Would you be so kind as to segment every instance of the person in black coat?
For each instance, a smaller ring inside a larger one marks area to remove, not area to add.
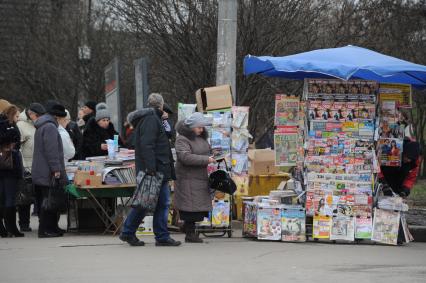
[[[19,130],[16,124],[20,113],[18,108],[14,105],[9,105],[0,116],[0,146],[4,155],[7,152],[11,152],[13,161],[13,165],[11,169],[0,169],[0,194],[1,198],[0,209],[0,237],[23,237],[25,234],[20,233],[16,224],[16,195],[18,188],[18,181],[23,178],[23,168],[22,157],[20,153],[20,140],[21,138]]]
[[[179,246],[181,243],[172,239],[168,231],[167,227],[170,193],[168,182],[175,179],[175,173],[172,154],[169,140],[162,122],[164,100],[160,94],[151,94],[148,99],[148,104],[150,108],[135,111],[129,114],[128,120],[135,129],[134,131],[136,139],[135,148],[135,165],[137,174],[142,171],[149,175],[155,176],[158,172],[163,174],[164,178],[160,189],[159,196],[153,218],[153,224],[155,237],[157,246]],[[124,224],[120,239],[132,246],[143,246],[144,242],[140,241],[135,235],[136,231],[146,214],[145,210],[141,208],[132,208]]]
[[[80,160],[84,159],[82,150],[83,144],[83,136],[79,128],[78,124],[74,121],[72,121],[69,113],[66,109],[67,115],[66,119],[69,119],[69,122],[66,128],[67,133],[68,132],[73,143],[76,151],[76,153],[73,159],[74,160]]]
[[[114,135],[118,135],[113,125],[110,120],[111,116],[107,106],[105,103],[99,103],[96,107],[96,114],[95,118],[90,119],[86,125],[86,128],[83,134],[83,154],[85,158],[89,157],[100,156],[104,156],[108,155],[108,149],[107,145],[106,140],[110,139],[114,139]],[[122,142],[119,136],[119,145],[122,145]]]

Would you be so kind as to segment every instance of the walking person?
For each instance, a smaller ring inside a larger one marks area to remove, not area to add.
[[[46,112],[44,107],[38,103],[31,103],[29,107],[20,114],[18,120],[17,125],[19,129],[21,137],[21,150],[23,162],[24,170],[27,172],[31,172],[31,168],[32,164],[34,147],[34,137],[36,129],[35,130],[34,122]],[[21,232],[28,232],[32,231],[30,227],[30,217],[31,203],[21,203],[17,205],[19,220],[19,224]],[[29,200],[34,196],[28,196]],[[38,209],[35,207],[34,212]],[[30,185],[28,184],[22,184],[25,185]]]
[[[0,204],[0,231],[1,237],[23,237],[24,233],[20,233],[16,225],[16,196],[18,188],[18,181],[23,178],[23,173],[22,158],[20,152],[20,132],[16,125],[16,123],[20,114],[18,107],[14,105],[9,105],[0,116],[0,146],[2,158],[2,163],[0,163],[0,195],[2,200]],[[13,161],[10,163],[5,161],[6,156],[10,156]]]
[[[153,218],[153,225],[156,243],[156,246],[178,246],[182,243],[171,238],[167,228],[170,193],[169,182],[175,178],[173,159],[169,140],[161,120],[163,113],[164,100],[160,94],[152,93],[148,99],[148,109],[137,110],[128,115],[128,121],[132,124],[135,129],[136,143],[135,142],[136,172],[142,171],[154,176],[157,172],[161,172],[164,176],[157,204]],[[132,246],[143,246],[144,242],[139,240],[135,235],[138,228],[146,214],[145,210],[138,208],[132,208],[124,224],[120,239]]]
[[[39,206],[39,224],[38,237],[42,238],[57,237],[62,236],[65,231],[58,227],[59,213],[55,210],[46,210],[41,205],[48,197],[50,186],[51,186],[52,178],[56,178],[58,182],[65,185],[67,181],[65,170],[63,147],[62,140],[58,130],[58,125],[57,119],[66,116],[65,107],[56,102],[52,102],[46,107],[47,113],[39,118],[35,123],[36,131],[34,141],[34,152],[32,168],[32,178],[36,193]]]
[[[205,128],[209,123],[202,113],[196,112],[186,119],[177,123],[176,129],[179,135],[176,140],[175,147],[177,156],[176,171],[177,180],[175,184],[174,204],[175,208],[179,210],[180,219],[184,221],[185,242],[192,243],[202,243],[203,241],[195,232],[195,223],[203,220],[212,209],[212,200],[209,189],[207,168],[208,164],[217,162],[212,156],[210,146],[207,140],[208,134]]]

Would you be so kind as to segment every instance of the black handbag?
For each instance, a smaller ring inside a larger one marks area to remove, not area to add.
[[[13,153],[12,155],[13,148],[13,144],[9,144],[11,145],[2,146],[0,149],[0,170],[12,170],[13,168]]]
[[[228,194],[233,195],[237,189],[237,187],[235,183],[232,179],[228,172],[230,171],[226,164],[226,160],[225,162],[226,170],[227,171],[219,169],[220,167],[220,161],[218,164],[218,170],[215,171],[210,174],[209,179],[209,187],[212,189],[223,192]]]
[[[52,211],[65,211],[67,206],[67,197],[65,189],[60,179],[52,177],[47,197],[44,198],[41,205],[43,210]]]
[[[35,194],[34,187],[32,183],[31,173],[29,171],[25,170],[24,175],[24,179],[19,179],[18,190],[16,200],[16,205],[20,206],[29,205],[35,202]]]

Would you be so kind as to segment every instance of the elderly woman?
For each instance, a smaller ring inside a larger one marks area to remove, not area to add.
[[[211,150],[207,138],[208,134],[205,128],[208,124],[202,113],[196,112],[186,119],[177,123],[176,129],[179,135],[176,140],[175,146],[177,155],[176,174],[177,179],[176,185],[174,205],[179,211],[180,219],[184,220],[185,240],[188,243],[202,243],[202,241],[195,232],[195,222],[202,221],[204,217],[208,215],[208,212],[212,210],[212,200],[209,192],[207,167],[209,163],[216,163],[215,159],[211,155]]]

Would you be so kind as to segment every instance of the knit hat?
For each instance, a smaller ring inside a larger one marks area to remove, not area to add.
[[[28,109],[29,110],[39,115],[42,115],[46,113],[46,108],[45,110],[44,106],[39,103],[31,103]]]
[[[170,106],[166,103],[164,103],[163,107],[163,111],[171,115],[174,114],[174,113]]]
[[[67,113],[66,115],[65,107],[59,103],[57,102],[49,101],[47,104],[47,111],[50,115],[60,117],[66,117]]]
[[[207,126],[211,124],[209,120],[206,118],[205,118],[203,114],[199,112],[196,112],[184,120],[184,124],[190,128],[203,127]]]
[[[0,100],[0,113],[4,111],[5,109],[11,105],[7,100],[1,99]]]
[[[106,103],[100,103],[96,105],[96,115],[95,117],[96,121],[102,120],[102,119],[106,118],[111,119],[111,116]]]
[[[92,101],[87,101],[85,104],[85,106],[89,108],[94,111],[96,111],[97,103],[98,102]]]

